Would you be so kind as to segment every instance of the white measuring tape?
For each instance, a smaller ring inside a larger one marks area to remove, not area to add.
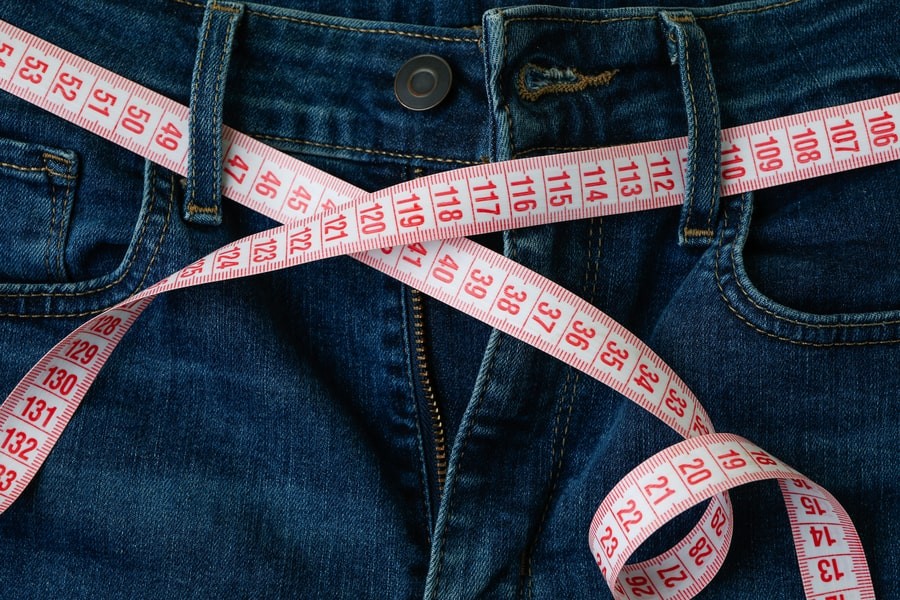
[[[114,348],[156,295],[175,289],[246,276],[346,254],[554,356],[619,391],[687,438],[642,463],[613,488],[598,508],[588,533],[591,551],[615,598],[685,599],[694,597],[711,580],[725,559],[734,523],[727,489],[753,481],[778,479],[786,504],[807,599],[858,600],[875,598],[863,549],[849,515],[825,489],[740,436],[715,433],[709,417],[691,391],[651,349],[610,317],[544,277],[462,237],[481,233],[681,204],[683,197],[687,139],[681,138],[474,166],[410,181],[370,194],[227,127],[222,193],[242,204],[287,225],[243,238],[197,261],[83,324],[50,350],[21,380],[0,408],[0,512],[9,507],[36,473]],[[186,174],[188,108],[0,21],[0,88],[180,174]],[[722,133],[722,195],[729,195],[900,158],[900,93],[729,129]],[[640,544],[674,516],[707,499],[712,501],[690,534],[666,553],[639,564],[625,564]]]

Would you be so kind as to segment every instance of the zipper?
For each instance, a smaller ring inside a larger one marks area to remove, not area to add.
[[[429,418],[431,435],[434,453],[434,477],[437,489],[438,501],[442,495],[447,471],[447,452],[445,431],[441,412],[431,384],[427,365],[424,323],[424,305],[422,292],[410,287],[416,359],[419,375],[419,382],[421,387]]]

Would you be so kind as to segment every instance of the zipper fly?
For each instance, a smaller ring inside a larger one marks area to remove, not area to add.
[[[417,364],[419,371],[420,382],[428,409],[430,421],[432,438],[435,452],[435,476],[439,496],[442,495],[447,469],[446,437],[441,412],[431,384],[428,369],[426,354],[423,307],[422,293],[415,289],[411,289],[411,300]]]

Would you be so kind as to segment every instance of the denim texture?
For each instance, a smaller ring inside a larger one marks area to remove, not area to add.
[[[0,520],[0,588],[20,598],[561,598],[610,597],[587,546],[588,523],[607,491],[635,465],[677,439],[673,432],[613,391],[543,354],[411,290],[345,256],[281,272],[170,293],[158,299],[121,343],[34,481]],[[0,388],[8,391],[53,344],[90,316],[220,246],[273,223],[216,195],[217,119],[369,191],[461,165],[690,134],[696,190],[710,190],[718,158],[710,133],[717,129],[894,92],[900,89],[898,9],[892,1],[756,0],[745,2],[612,1],[504,8],[488,3],[277,0],[280,7],[232,2],[208,9],[196,0],[0,0],[0,18],[187,105],[196,112],[196,173],[182,178],[4,93],[0,100]],[[823,485],[840,500],[858,527],[880,599],[900,596],[900,418],[897,414],[900,344],[900,165],[888,164],[733,197],[698,191],[691,206],[517,230],[481,240],[592,302],[641,337],[693,388],[719,430],[743,435]],[[700,597],[749,600],[803,597],[790,532],[777,485],[761,483],[734,491],[736,534],[723,570]],[[417,54],[437,54],[454,69],[451,94],[432,111],[409,112],[393,96],[394,73]],[[432,388],[445,424],[449,464],[441,487],[425,393]],[[689,515],[650,539],[644,555],[663,549],[691,526]],[[713,231],[688,242],[683,232],[692,213]],[[429,382],[424,385],[418,352],[423,348]]]

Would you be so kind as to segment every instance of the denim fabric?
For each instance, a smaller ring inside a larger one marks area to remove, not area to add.
[[[193,73],[190,100],[189,137],[191,141],[188,151],[184,218],[190,222],[209,225],[220,225],[222,221],[221,204],[223,149],[222,129],[225,86],[236,27],[242,15],[243,5],[217,1],[205,12]]]
[[[343,256],[282,272],[171,293],[157,300],[123,341],[32,484],[0,520],[0,588],[20,598],[565,598],[610,597],[586,544],[588,524],[603,495],[636,464],[677,439],[673,433],[615,392],[539,352],[428,299]],[[504,9],[485,3],[277,0],[279,7],[229,2],[244,14],[212,14],[197,0],[0,0],[0,18],[195,108],[207,135],[197,158],[215,156],[217,89],[224,122],[369,191],[437,171],[493,160],[691,134],[698,153],[692,169],[700,182],[718,158],[701,135],[714,130],[713,109],[723,128],[892,92],[900,88],[897,7],[889,1],[759,0],[744,2],[609,1],[568,7],[522,6]],[[606,310],[655,349],[695,391],[719,430],[743,435],[824,485],[844,504],[859,530],[880,598],[900,596],[900,486],[897,345],[900,340],[900,165],[890,164],[728,198],[697,195],[702,215],[718,202],[705,244],[678,244],[685,212],[677,208],[518,230],[482,240]],[[3,93],[0,99],[0,388],[8,391],[48,348],[88,317],[218,247],[272,223],[227,200],[221,203],[221,223],[186,220],[187,190],[213,171],[184,179]],[[787,521],[778,488],[770,483],[735,490],[735,541],[721,573],[700,597],[748,600],[803,597]],[[417,54],[437,54],[453,68],[453,89],[432,111],[410,112],[393,98],[394,73]],[[446,429],[449,464],[442,486],[427,398],[433,391]],[[645,555],[670,545],[691,523],[685,517],[650,540]],[[709,83],[687,85],[686,66],[709,71]],[[207,71],[222,64],[224,86]]]
[[[720,175],[720,136],[721,124],[715,83],[713,79],[707,40],[693,15],[688,11],[673,14],[667,11],[659,14],[665,26],[671,63],[678,65],[681,85],[683,89],[686,111],[688,146],[684,202],[679,225],[679,243],[698,246],[708,245],[714,237],[714,225],[718,218]]]

